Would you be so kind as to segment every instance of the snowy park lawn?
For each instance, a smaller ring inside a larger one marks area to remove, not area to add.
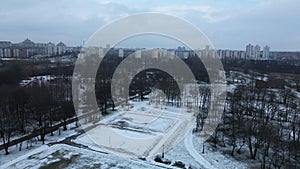
[[[17,163],[17,162],[26,160],[26,158],[28,155],[43,151],[49,148],[47,144],[64,140],[64,139],[73,135],[77,134],[77,129],[74,124],[68,124],[67,127],[70,130],[64,131],[61,130],[60,136],[58,131],[55,131],[53,137],[49,134],[45,136],[45,143],[43,146],[41,141],[38,141],[38,138],[34,138],[32,143],[26,141],[21,144],[19,144],[15,146],[11,146],[9,149],[10,154],[6,155],[5,155],[4,151],[0,151],[0,168],[8,168],[3,166],[9,166],[9,164]],[[20,145],[21,147],[21,152],[20,149]]]
[[[75,128],[75,124],[70,124],[67,131],[62,131],[60,136],[58,131],[54,132],[54,136],[47,135],[45,145],[41,145],[41,142],[34,143],[33,146],[26,149],[26,143],[23,143],[22,151],[19,151],[19,147],[15,146],[10,147],[10,154],[6,156],[3,151],[0,155],[0,168],[93,168],[177,168],[173,166],[176,161],[185,164],[185,167],[210,169],[215,168],[246,168],[244,164],[237,162],[233,159],[211,149],[206,145],[204,154],[201,153],[203,144],[199,144],[198,139],[191,131],[195,123],[193,113],[183,112],[177,107],[166,106],[166,109],[159,107],[149,105],[147,101],[143,102],[131,102],[130,108],[117,107],[118,111],[112,112],[100,121],[94,124],[90,123],[81,125],[79,129]],[[165,158],[171,161],[170,165],[159,163],[154,161],[155,156],[162,154],[164,148]],[[81,135],[80,128],[91,128],[91,126],[95,126]],[[70,142],[60,142],[68,138]],[[143,160],[136,157],[148,157]],[[129,141],[120,136],[130,138]],[[139,120],[149,120],[143,122],[139,122]]]
[[[160,165],[156,165],[139,160],[128,159],[124,159],[120,157],[108,154],[103,154],[67,145],[58,144],[47,148],[44,148],[43,151],[26,156],[26,158],[10,165],[4,165],[0,167],[9,168],[28,168],[32,169],[57,168],[101,168],[107,169],[112,168],[137,168],[135,169],[144,168],[162,168],[158,166]]]
[[[155,106],[149,104],[147,100],[143,102],[130,102],[132,106],[129,110],[125,108],[118,108],[118,113],[121,115],[114,119],[109,122],[111,125],[116,124],[121,121],[125,122],[125,127],[135,129],[152,132],[163,132],[167,130],[172,126],[173,126],[179,116],[179,108],[176,108],[168,106],[167,105],[166,109],[162,109],[158,106],[153,105]]]
[[[156,154],[162,152],[162,148],[168,149],[174,145],[171,145],[184,139],[184,129],[189,130],[192,126],[193,123],[187,123],[193,120],[193,113],[180,112],[180,108],[168,107],[162,109],[156,106],[152,106],[146,101],[142,102],[131,102],[130,108],[117,107],[118,111],[100,121],[98,126],[91,130],[87,131],[87,135],[83,135],[77,138],[74,142],[85,145],[97,147],[104,150],[127,156],[136,157],[142,157]],[[185,113],[184,118],[182,118],[180,113]]]

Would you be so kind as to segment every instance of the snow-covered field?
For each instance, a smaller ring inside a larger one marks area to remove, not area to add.
[[[122,157],[109,154],[101,153],[83,149],[67,145],[57,144],[59,145],[54,145],[49,147],[45,146],[38,148],[39,152],[36,152],[28,154],[21,159],[17,159],[19,162],[12,161],[12,163],[8,163],[0,167],[7,168],[29,168],[33,169],[38,168],[137,168],[135,169],[144,168],[161,168],[159,164],[158,165],[145,162],[141,160],[120,158]]]
[[[15,146],[11,146],[9,149],[10,154],[5,156],[4,151],[5,150],[0,151],[0,168],[6,168],[2,166],[6,166],[15,162],[17,163],[18,161],[23,160],[24,156],[28,156],[28,154],[32,154],[43,151],[43,150],[48,148],[47,144],[64,140],[64,139],[73,135],[77,134],[77,129],[75,128],[75,124],[70,124],[66,127],[70,130],[65,131],[61,131],[61,135],[59,135],[58,131],[54,131],[54,136],[50,136],[50,134],[46,135],[45,140],[45,145],[42,145],[42,142],[38,141],[37,142],[37,138],[34,138],[32,143],[26,142],[24,142]],[[21,152],[20,149],[20,145],[21,147]]]
[[[186,168],[190,167],[195,168],[246,168],[244,164],[237,162],[233,159],[223,155],[219,152],[212,151],[209,147],[205,147],[205,153],[201,154],[202,144],[198,144],[198,137],[190,132],[194,124],[194,118],[193,113],[187,113],[176,107],[167,106],[165,110],[155,106],[151,106],[147,101],[142,102],[131,102],[131,109],[118,107],[118,112],[113,112],[109,115],[105,116],[102,120],[94,125],[95,127],[85,133],[79,128],[75,128],[75,124],[69,124],[69,131],[63,131],[60,136],[56,131],[54,136],[47,135],[45,146],[39,142],[26,149],[25,142],[21,152],[18,147],[14,146],[10,148],[11,154],[6,155],[1,151],[0,160],[0,168],[177,168],[172,165],[177,161],[184,163]],[[154,162],[155,155],[162,154],[164,148],[165,158],[171,161],[171,165]],[[136,120],[142,117],[149,118],[150,122],[140,123]],[[92,126],[91,124],[85,124],[80,127],[85,128]],[[155,111],[160,111],[160,113],[152,113]],[[129,137],[129,141],[123,139]],[[147,157],[145,159],[137,157]],[[120,137],[121,134],[125,137]]]
[[[172,107],[166,107],[166,109],[162,109],[159,107],[152,106],[146,102],[130,102],[132,108],[129,109],[120,107],[118,112],[113,112],[114,114],[107,118],[105,122],[101,120],[98,126],[91,130],[87,131],[87,135],[82,136],[75,140],[78,143],[82,144],[86,143],[86,140],[91,140],[107,151],[112,151],[122,155],[134,157],[141,157],[157,155],[158,153],[162,152],[162,149],[169,149],[181,141],[187,133],[193,126],[194,121],[193,113],[181,112],[181,109]],[[136,120],[147,120],[152,121],[148,123],[144,122],[141,123]],[[159,113],[150,113],[152,112],[161,112]]]

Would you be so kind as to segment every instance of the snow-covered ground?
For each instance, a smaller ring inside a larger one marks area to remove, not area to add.
[[[29,153],[16,160],[18,162],[13,161],[1,166],[1,168],[29,168],[33,169],[38,168],[108,168],[134,168],[138,169],[143,168],[162,168],[163,165],[145,162],[141,160],[131,159],[127,159],[117,156],[109,154],[101,153],[83,149],[67,145],[56,144],[50,147],[44,146],[38,148],[39,152],[37,150],[33,153]]]
[[[54,136],[50,136],[50,134],[46,135],[45,140],[45,145],[42,145],[42,142],[38,141],[37,138],[32,139],[33,143],[28,142],[24,142],[15,146],[11,146],[9,149],[10,154],[5,156],[4,151],[5,150],[0,151],[0,168],[3,168],[3,165],[6,165],[10,163],[17,162],[20,160],[22,160],[23,156],[27,156],[29,154],[34,154],[34,153],[43,151],[43,150],[48,148],[47,144],[54,142],[57,142],[65,139],[66,138],[76,134],[77,133],[76,129],[75,124],[70,124],[66,127],[70,130],[64,131],[61,130],[61,135],[59,135],[58,131],[54,131]],[[21,152],[20,149],[20,145],[21,147]]]
[[[19,147],[14,146],[9,149],[11,154],[6,156],[2,150],[0,153],[0,168],[174,168],[173,164],[177,161],[184,163],[185,167],[200,168],[247,168],[244,164],[240,163],[229,157],[223,155],[219,152],[213,151],[207,147],[204,154],[201,153],[203,145],[198,142],[199,137],[190,132],[194,124],[194,120],[193,113],[188,113],[176,107],[167,106],[166,109],[162,109],[158,106],[152,106],[146,101],[142,102],[131,102],[131,109],[117,107],[120,112],[113,112],[95,124],[86,124],[81,126],[81,128],[88,128],[94,125],[94,128],[84,133],[79,128],[75,128],[75,124],[69,124],[69,130],[61,132],[61,136],[55,131],[54,136],[46,135],[46,145],[43,145],[39,142],[33,144],[33,146],[26,149],[26,143],[23,144],[22,151],[19,151]],[[154,160],[155,155],[161,154],[164,148],[165,158],[173,162],[169,165],[156,162]],[[140,123],[135,119],[140,119],[141,116],[150,117],[151,121],[148,123]],[[120,135],[131,138],[131,141],[120,139]],[[136,157],[148,157],[143,160]],[[162,111],[159,113],[153,113],[153,111]],[[106,129],[111,127],[111,131]]]
[[[86,140],[91,138],[91,140],[107,151],[112,151],[119,154],[129,156],[137,157],[152,156],[157,154],[162,151],[162,148],[169,149],[181,141],[187,133],[193,126],[194,118],[193,113],[181,112],[181,108],[167,107],[164,109],[159,108],[161,107],[152,106],[146,102],[131,102],[132,108],[128,110],[127,108],[121,109],[120,107],[118,112],[114,112],[115,115],[113,115],[106,119],[106,122],[100,121],[100,125],[91,130],[87,131],[87,135],[80,137],[75,141],[81,144],[86,143]],[[140,123],[136,121],[138,119],[149,119],[153,121],[146,123],[144,122]],[[152,112],[162,112],[160,113],[150,113]]]
[[[219,168],[226,169],[244,169],[249,168],[246,163],[240,162],[234,159],[229,155],[225,155],[220,152],[221,151],[215,150],[208,144],[210,143],[205,143],[204,146],[204,153],[202,153],[203,145],[201,142],[200,144],[199,136],[194,135],[190,135],[191,138],[189,140],[193,139],[193,146],[196,152],[198,152],[201,157],[197,158],[207,161],[202,164],[208,164],[205,166],[209,166],[212,168],[221,169]]]
[[[23,80],[20,82],[20,86],[25,86],[30,84],[31,83],[36,82],[43,83],[48,82],[55,79],[55,76],[49,75],[45,75],[41,76],[37,76],[31,77],[28,79]]]

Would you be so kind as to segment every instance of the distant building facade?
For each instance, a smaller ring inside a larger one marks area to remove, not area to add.
[[[260,46],[258,45],[252,46],[254,45],[248,44],[246,47],[246,59],[259,60],[271,59],[270,58],[270,47],[267,45],[264,47],[262,51],[261,50]]]
[[[0,57],[14,57],[18,58],[18,57],[22,58],[26,58],[36,56],[48,56],[61,55],[66,53],[67,48],[65,44],[61,42],[56,45],[50,42],[48,43],[35,43],[28,39],[28,38],[23,41],[19,43],[14,43],[7,41],[0,41]]]
[[[236,50],[223,50],[219,49],[218,51],[217,49],[217,55],[218,55],[220,59],[237,59],[237,60],[241,59],[245,59],[245,53],[244,51]]]
[[[254,53],[254,49],[253,45],[249,44],[246,46],[246,58],[253,58]]]
[[[59,42],[56,47],[57,47],[57,54],[60,55],[66,53],[66,45],[64,43],[60,42]]]
[[[258,45],[256,45],[253,50],[253,57],[254,59],[258,59],[261,58],[260,53],[260,46]]]
[[[263,49],[263,54],[262,58],[267,59],[271,58],[270,57],[270,48],[267,44]]]
[[[11,51],[11,49],[12,43],[8,41],[1,41],[0,44],[0,57],[6,57],[4,56],[11,57],[11,55],[13,51]],[[15,52],[17,52],[16,50]]]
[[[183,47],[179,46],[175,51],[175,55],[179,57],[179,58],[186,59],[188,58],[191,51],[187,50],[183,45]]]

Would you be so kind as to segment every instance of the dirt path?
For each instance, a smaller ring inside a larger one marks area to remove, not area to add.
[[[202,156],[200,154],[195,148],[193,142],[193,137],[192,130],[191,130],[185,139],[184,142],[186,148],[189,153],[194,159],[196,161],[203,167],[206,169],[214,169],[217,167],[215,167],[208,161]]]

